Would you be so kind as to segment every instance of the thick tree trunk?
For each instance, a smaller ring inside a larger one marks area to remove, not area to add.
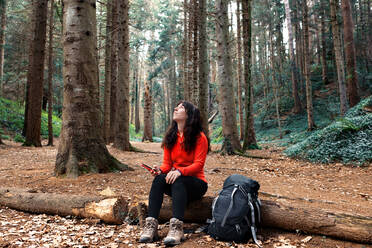
[[[296,206],[285,201],[267,200],[261,200],[262,204],[261,212],[262,214],[262,226],[277,228],[293,231],[301,231],[307,233],[324,235],[345,240],[367,243],[372,243],[372,216],[361,216],[356,214],[339,212],[333,212],[316,207],[312,207],[310,202],[305,205]],[[193,202],[188,205],[185,214],[185,222],[197,222],[205,223],[206,219],[211,218],[211,209],[213,198],[208,196],[199,201]],[[172,216],[172,206],[170,197],[165,197],[159,218],[162,221],[168,221]]]
[[[313,113],[312,92],[312,84],[310,78],[310,64],[309,43],[309,38],[308,11],[307,0],[304,0],[303,4],[304,16],[303,14],[304,40],[304,49],[305,69],[306,91],[307,113],[308,130],[313,130],[315,127],[315,125],[313,117]]]
[[[204,132],[207,137],[209,136],[208,119],[208,86],[209,82],[208,78],[209,72],[209,68],[207,48],[207,42],[206,21],[207,17],[206,12],[206,0],[199,0],[199,6],[200,10],[199,17],[200,15],[199,24],[199,104],[199,108],[202,121],[202,125]]]
[[[129,110],[130,106],[129,91],[129,18],[128,14],[129,8],[129,0],[120,0],[118,6],[118,15],[119,21],[118,38],[119,42],[118,49],[118,67],[117,90],[117,98],[116,121],[116,133],[114,143],[114,147],[126,151],[130,151],[131,147],[129,140]]]
[[[45,55],[46,33],[48,2],[47,0],[43,0],[35,2],[33,13],[35,22],[33,33],[33,40],[31,41],[29,66],[27,76],[27,84],[29,85],[27,119],[26,139],[24,145],[41,147],[41,109],[43,92],[44,72],[44,59]]]
[[[110,104],[111,88],[111,67],[110,61],[111,63],[112,41],[112,2],[108,0],[107,5],[107,9],[106,30],[105,53],[105,72],[104,95],[104,110],[103,131],[103,135],[105,143],[109,143],[110,139],[110,117],[111,113],[110,112],[111,108]]]
[[[342,0],[341,2],[343,19],[344,27],[344,42],[345,52],[346,68],[347,90],[349,103],[350,107],[355,106],[360,100],[358,92],[358,80],[356,70],[356,64],[355,47],[353,34],[354,32],[354,27],[351,10],[350,0]]]
[[[243,20],[243,31],[244,53],[244,66],[245,104],[245,130],[244,137],[243,150],[246,150],[250,148],[256,148],[257,146],[256,137],[254,128],[253,109],[253,97],[251,77],[251,34],[252,36],[251,27],[251,8],[252,1],[251,0],[242,2]]]
[[[230,53],[230,45],[229,26],[227,8],[228,0],[216,0],[216,12],[217,10],[216,23],[217,49],[218,55],[218,70],[219,92],[219,106],[222,119],[222,125],[224,140],[223,150],[229,154],[233,154],[236,150],[240,151],[241,149],[238,133],[236,122],[236,116],[233,85],[232,80],[232,63]]]
[[[4,53],[5,39],[6,19],[7,1],[5,0],[0,0],[0,97],[3,97],[3,83],[4,63]]]
[[[48,59],[48,80],[47,78],[48,84],[48,142],[47,146],[53,146],[53,133],[52,118],[53,96],[53,84],[52,86],[54,68],[53,67],[53,42],[54,20],[54,0],[50,0],[49,29],[49,38]]]
[[[327,58],[326,56],[327,52],[326,41],[326,29],[325,31],[326,26],[325,22],[326,18],[326,12],[324,4],[324,0],[320,0],[321,10],[321,53],[322,73],[322,79],[324,84],[328,84],[329,83],[328,76]]]
[[[293,109],[296,114],[300,113],[302,109],[301,102],[298,93],[298,80],[296,72],[296,65],[294,56],[293,36],[292,31],[293,29],[291,19],[291,12],[289,2],[289,0],[284,0],[286,16],[288,32],[289,55],[291,66],[291,71],[292,91],[292,95],[294,102],[294,109]]]
[[[94,34],[96,13],[95,4],[95,0],[84,1],[66,0],[64,2],[63,25],[64,35],[63,39],[64,59],[63,77],[64,79],[64,98],[62,120],[62,127],[60,141],[56,160],[55,171],[56,176],[76,177],[84,173],[91,172],[96,172],[100,173],[128,169],[128,166],[122,164],[110,155],[104,143],[102,135],[99,115],[98,82],[97,74],[96,43]]]
[[[117,98],[117,87],[118,65],[118,12],[117,14],[118,8],[118,0],[112,0],[112,26],[111,49],[111,81],[110,104],[110,138],[109,143],[114,142],[115,137],[116,133],[116,120]]]
[[[236,4],[237,4],[236,14],[237,22],[237,87],[238,99],[239,113],[240,133],[240,140],[243,140],[244,136],[244,114],[243,110],[242,91],[242,83],[243,79],[242,66],[242,61],[241,34],[241,21],[240,0],[237,0]]]
[[[38,193],[36,192],[13,188],[0,188],[0,205],[6,206],[13,209],[34,213],[43,214],[47,214],[63,216],[67,216],[69,215],[84,218],[90,218],[99,219],[106,223],[115,224],[122,224],[128,211],[128,201],[121,197],[89,196],[64,194],[46,193]]]
[[[338,1],[334,0],[330,0],[330,10],[332,29],[334,49],[336,61],[337,72],[337,76],[339,88],[340,100],[340,113],[342,117],[346,112],[348,108],[346,91],[345,82],[345,73],[344,62],[342,52],[342,48],[340,34],[340,24],[338,23],[337,16],[337,9]]]

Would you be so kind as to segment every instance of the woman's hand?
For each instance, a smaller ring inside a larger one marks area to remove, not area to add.
[[[165,179],[166,181],[166,183],[171,184],[173,184],[177,178],[181,176],[181,172],[178,170],[174,170],[170,171],[167,175]]]
[[[161,173],[160,167],[158,165],[154,165],[153,168],[153,170],[156,172],[151,172],[152,175],[155,176],[162,174]]]

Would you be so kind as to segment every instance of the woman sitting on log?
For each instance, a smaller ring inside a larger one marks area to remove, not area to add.
[[[183,226],[183,222],[185,209],[188,202],[200,199],[206,193],[208,186],[204,173],[204,166],[209,145],[206,137],[202,129],[202,123],[199,109],[192,104],[186,101],[182,101],[174,110],[172,123],[165,136],[162,143],[162,147],[164,151],[163,164],[159,167],[155,166],[156,173],[151,188],[149,196],[148,216],[141,234],[139,242],[146,243],[155,241],[158,237],[158,219],[163,199],[164,193],[172,197],[172,207],[173,217],[170,221],[169,233],[163,241],[165,245],[175,245],[180,243],[184,239]]]

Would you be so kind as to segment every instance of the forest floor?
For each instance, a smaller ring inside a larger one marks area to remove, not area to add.
[[[224,179],[231,174],[238,173],[251,177],[261,184],[261,192],[283,196],[294,205],[309,204],[313,207],[335,211],[340,210],[372,217],[372,166],[361,167],[345,166],[341,164],[317,164],[286,158],[281,152],[282,148],[265,145],[262,150],[250,151],[252,155],[267,157],[263,159],[234,156],[225,156],[212,152],[208,155],[205,167],[206,175],[209,185],[207,195],[215,196],[222,186]],[[131,166],[135,170],[118,173],[98,174],[88,174],[75,179],[58,179],[53,176],[54,165],[58,146],[37,148],[23,147],[18,143],[5,140],[6,146],[0,146],[0,187],[19,187],[46,192],[88,195],[97,195],[109,186],[115,193],[134,199],[132,197],[147,198],[153,177],[138,164],[143,163],[160,165],[162,160],[162,151],[159,143],[149,143],[131,142],[135,147],[156,153],[145,153],[123,152],[108,146],[111,153],[122,162]],[[137,225],[109,225],[88,220],[69,217],[30,214],[13,210],[0,206],[0,247],[162,247],[161,242],[150,244],[138,244],[140,229]],[[360,244],[333,239],[328,237],[273,229],[259,229],[259,237],[265,247],[368,247],[372,245]],[[186,226],[186,241],[177,247],[240,247],[256,247],[253,243],[243,244],[216,241],[203,233],[193,233],[201,225],[187,222]],[[167,224],[161,224],[160,237],[165,237],[168,229]],[[216,150],[217,146],[212,146],[212,150]],[[311,202],[305,199],[314,199]]]

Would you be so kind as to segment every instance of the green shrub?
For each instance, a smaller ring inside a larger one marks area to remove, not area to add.
[[[1,135],[1,139],[4,140],[10,140],[10,136],[6,135]]]
[[[371,97],[362,101],[356,106],[348,111],[344,118],[335,121],[323,129],[313,132],[310,136],[285,150],[285,154],[291,157],[302,158],[315,162],[329,163],[338,161],[346,164],[353,163],[362,164],[372,161],[372,114],[362,110],[365,105],[371,102]]]
[[[24,143],[25,142],[25,138],[20,134],[17,133],[15,137],[14,136],[14,141],[17,142]]]

